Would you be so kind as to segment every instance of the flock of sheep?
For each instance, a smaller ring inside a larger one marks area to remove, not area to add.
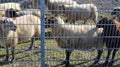
[[[92,3],[88,4],[78,4],[76,1],[72,0],[45,0],[45,4],[48,8],[50,10],[56,10],[51,12],[51,14],[55,15],[54,17],[50,17],[45,19],[45,23],[49,24],[45,27],[47,27],[51,28],[52,36],[58,36],[58,38],[55,38],[56,41],[59,47],[64,48],[68,48],[70,49],[66,49],[66,57],[64,63],[66,67],[69,67],[69,63],[70,57],[71,54],[74,49],[84,48],[88,48],[89,49],[94,47],[95,48],[103,48],[105,44],[107,49],[108,47],[108,53],[105,61],[105,65],[107,65],[109,61],[108,60],[112,50],[113,50],[112,56],[112,60],[110,62],[112,66],[113,64],[115,55],[118,50],[119,49],[109,49],[112,48],[119,48],[119,38],[102,38],[104,35],[104,37],[111,36],[119,36],[120,32],[120,22],[120,8],[115,8],[112,12],[111,14],[117,16],[117,18],[110,18],[106,17],[101,19],[97,22],[98,18],[98,11],[97,7],[93,4]],[[11,53],[12,51],[12,57],[11,61],[15,60],[14,59],[14,51],[15,47],[18,43],[26,41],[31,40],[31,44],[29,48],[30,49],[32,49],[33,44],[35,37],[40,38],[41,31],[41,25],[40,27],[41,22],[40,17],[41,17],[40,10],[38,9],[29,9],[23,10],[21,9],[21,5],[18,4],[20,3],[11,3],[11,5],[10,7],[6,7],[5,5],[9,5],[9,3],[4,3],[6,4],[0,4],[0,6],[4,5],[4,6],[0,8],[3,10],[0,14],[2,16],[0,19],[0,36],[4,37],[0,39],[0,44],[1,46],[6,48],[6,57],[5,61],[8,61],[9,58],[8,47],[10,47],[12,48]],[[103,50],[104,49],[100,49],[99,51],[98,49],[98,54],[94,63],[92,64],[94,65],[98,63],[102,54]],[[61,14],[65,15],[70,22],[74,24],[66,24],[66,22],[58,15],[62,15]],[[83,25],[86,23],[88,19],[92,19],[95,23],[95,25]],[[84,22],[84,24],[82,25],[75,25],[75,21],[77,21],[78,20],[83,20]],[[58,11],[58,10],[62,10],[63,11]]]

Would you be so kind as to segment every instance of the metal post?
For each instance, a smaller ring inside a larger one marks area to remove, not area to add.
[[[34,0],[32,0],[32,8],[34,9],[35,8],[34,4],[35,4]]]
[[[45,0],[40,0],[40,6],[41,10],[40,8],[41,14],[41,67],[45,67],[45,28],[44,21],[45,9]]]

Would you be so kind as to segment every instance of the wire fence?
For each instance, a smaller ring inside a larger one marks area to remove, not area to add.
[[[120,67],[120,53],[119,48],[120,50],[119,41],[120,43],[119,29],[120,15],[119,17],[120,11],[120,4],[119,0],[111,0],[107,1],[103,0],[99,1],[100,0],[84,0],[86,1],[80,0],[0,0],[0,32],[0,52],[0,66],[9,67],[7,66],[14,67]],[[114,8],[119,7],[116,9]],[[114,15],[111,14],[113,13]]]

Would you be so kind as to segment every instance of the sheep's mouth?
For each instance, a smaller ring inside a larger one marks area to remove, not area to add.
[[[16,31],[16,29],[12,29],[12,31]]]

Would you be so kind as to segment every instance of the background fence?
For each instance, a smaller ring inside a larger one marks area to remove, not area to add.
[[[64,3],[67,1],[70,3],[70,1],[74,1],[78,4],[83,4],[92,3],[97,7],[98,11],[98,17],[97,24],[101,17],[107,17],[111,18],[115,16],[111,15],[111,11],[112,12],[114,7],[120,7],[120,0],[80,0],[64,0],[65,2],[60,3],[56,2],[60,0],[56,0],[56,1],[54,4],[54,2],[55,0],[52,0],[53,2],[52,4],[49,4],[50,0],[0,0],[1,14],[1,16],[7,16],[3,14],[7,9],[4,9],[5,7],[2,8],[1,4],[9,3],[12,2],[19,3],[21,8],[20,10],[16,10],[20,16],[23,16],[27,14],[31,14],[36,16],[40,18],[41,23],[39,23],[39,20],[32,17],[34,21],[32,21],[30,20],[31,23],[33,22],[37,22],[37,24],[33,24],[29,24],[29,22],[29,21],[25,21],[24,19],[15,20],[17,21],[15,22],[23,20],[22,23],[23,24],[17,24],[17,26],[22,25],[27,27],[28,31],[29,31],[29,25],[32,25],[31,26],[30,30],[32,31],[32,26],[40,26],[40,37],[38,36],[34,38],[40,38],[34,41],[33,49],[29,50],[28,49],[31,43],[31,39],[26,42],[18,43],[15,47],[15,60],[12,62],[3,63],[5,62],[3,61],[6,55],[5,48],[1,48],[0,57],[1,60],[0,65],[6,67],[29,67],[66,67],[64,66],[66,65],[61,63],[66,59],[66,55],[70,54],[64,50],[75,50],[71,53],[70,60],[70,65],[67,67],[90,67],[95,60],[97,60],[93,58],[96,58],[97,54],[97,50],[99,50],[104,49],[101,57],[99,63],[91,67],[104,67],[104,62],[106,58],[107,54],[107,50],[105,45],[102,47],[97,46],[98,48],[93,47],[91,48],[83,48],[89,46],[89,43],[91,46],[91,43],[95,44],[95,42],[91,41],[87,41],[86,43],[82,43],[81,47],[84,47],[82,48],[76,48],[79,47],[79,38],[88,39],[90,40],[94,38],[89,34],[88,33],[85,37],[83,32],[81,36],[77,35],[77,33],[74,35],[73,36],[73,32],[77,32],[81,30],[76,31],[77,29],[76,27],[84,25],[83,27],[87,26],[86,27],[86,29],[82,31],[88,30],[88,27],[94,27],[95,24],[94,21],[90,20],[87,21],[86,24],[82,24],[85,22],[81,20],[76,21],[75,25],[74,23],[71,24],[69,20],[63,12],[65,11],[61,9],[60,10],[60,6],[66,4]],[[48,20],[51,16],[57,17],[54,15],[58,15],[59,13],[60,18],[62,18],[64,20],[65,24],[61,24],[61,28],[62,27],[68,26],[68,29],[64,30],[59,30],[59,28],[56,28],[56,27],[60,27],[60,25],[56,26],[55,29],[52,25],[56,25],[54,24],[53,23],[50,28],[46,28],[46,26],[50,25],[48,21]],[[118,50],[115,57],[116,62],[114,63],[112,67],[120,67],[120,59],[119,61],[120,55],[120,51]],[[31,38],[33,37],[29,35],[23,36],[18,36],[15,38]],[[66,12],[68,12],[69,17],[71,17],[74,15],[69,12],[72,11],[74,12],[74,10],[66,10]],[[20,11],[24,11],[27,12],[22,15],[19,12]],[[12,56],[11,52],[9,55],[10,57],[9,61],[10,60]],[[102,36],[98,37],[96,37],[96,40],[100,38],[102,38]],[[51,28],[54,28],[53,31],[52,32]],[[94,33],[96,34],[100,33],[98,32]],[[6,7],[11,7],[10,5]],[[79,18],[77,17],[72,17],[74,18]],[[69,30],[72,31],[72,32],[67,31]],[[25,22],[28,22],[28,23],[25,24]],[[77,13],[75,16],[78,15]],[[59,5],[59,6],[56,5],[60,4]],[[78,12],[80,12],[79,9]],[[29,32],[25,32],[28,33],[30,33]],[[57,35],[60,34],[60,36]],[[120,47],[116,48],[119,49],[119,48]],[[33,10],[28,10],[31,9]],[[75,26],[74,28],[73,25]],[[77,43],[78,45],[75,44]],[[65,48],[68,47],[70,48]],[[107,59],[110,60],[112,59]]]

